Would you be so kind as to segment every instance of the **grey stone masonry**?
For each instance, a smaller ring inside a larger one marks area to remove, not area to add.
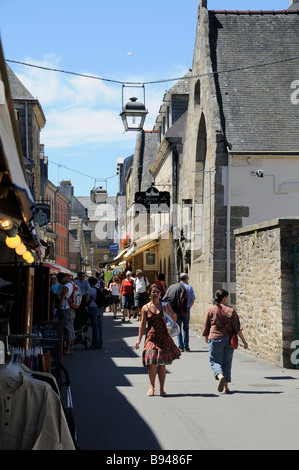
[[[294,247],[299,247],[299,218],[291,218],[278,219],[235,230],[236,280],[236,308],[241,320],[245,336],[249,345],[249,352],[254,355],[283,367],[293,368],[297,366],[291,358],[295,348],[291,346],[296,337],[296,315],[298,317],[295,300],[296,296],[295,283],[295,274],[298,270],[298,263],[294,263]]]

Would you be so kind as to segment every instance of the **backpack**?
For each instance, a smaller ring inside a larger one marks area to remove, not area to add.
[[[109,306],[112,302],[112,297],[106,289],[102,287],[95,288],[96,290],[96,296],[95,300],[93,297],[93,299],[96,303],[98,307],[102,307],[105,308]]]
[[[71,281],[71,283],[73,287],[73,291],[71,295],[67,300],[71,308],[76,309],[77,309],[80,307],[82,300],[82,296],[80,288],[75,283]]]

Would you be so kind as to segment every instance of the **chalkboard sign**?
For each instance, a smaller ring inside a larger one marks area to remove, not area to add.
[[[42,333],[41,343],[44,353],[49,349],[51,356],[51,373],[56,379],[58,383],[61,381],[59,363],[63,362],[62,361],[63,345],[63,321],[44,321],[39,324],[37,328]]]
[[[21,267],[10,266],[0,267],[0,319],[8,321],[11,334],[27,333],[25,323],[25,303],[26,295],[27,271]]]

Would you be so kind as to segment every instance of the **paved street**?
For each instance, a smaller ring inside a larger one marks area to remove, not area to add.
[[[104,313],[104,346],[102,350],[88,350],[81,344],[76,344],[74,356],[64,358],[64,364],[70,375],[76,425],[80,450],[184,450],[261,449],[274,450],[299,449],[299,370],[283,369],[257,359],[240,349],[235,352],[231,389],[235,392],[230,395],[219,394],[209,365],[207,344],[195,332],[191,332],[190,352],[184,352],[180,359],[167,368],[166,387],[167,397],[147,397],[149,385],[147,371],[141,364],[142,348],[136,352],[134,345],[137,338],[139,322],[122,323],[120,319],[113,320],[111,313]]]

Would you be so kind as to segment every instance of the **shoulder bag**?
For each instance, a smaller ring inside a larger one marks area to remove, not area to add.
[[[236,333],[234,333],[228,324],[226,319],[224,315],[220,306],[218,304],[217,307],[218,309],[225,326],[230,336],[230,347],[234,348],[232,349],[237,349],[238,347],[238,337]]]
[[[167,304],[163,303],[162,304],[162,308],[167,329],[171,337],[178,336],[180,333],[180,328],[178,324],[173,320],[171,316],[167,314],[164,308],[164,306]]]

